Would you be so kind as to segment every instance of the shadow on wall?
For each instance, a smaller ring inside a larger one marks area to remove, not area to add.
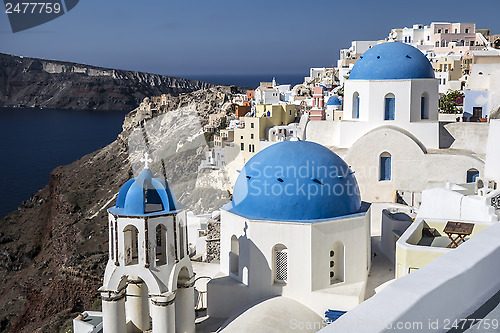
[[[233,295],[226,301],[232,303],[234,312],[229,314],[231,318],[235,318],[253,306],[264,300],[281,295],[284,284],[275,282],[275,278],[273,275],[273,262],[269,262],[259,248],[246,236],[247,226],[245,226],[244,235],[237,238],[234,235],[231,240],[231,250],[227,255],[229,258],[230,272],[233,276],[220,278],[223,284],[223,279],[230,279],[234,282],[227,284],[235,288],[235,277],[239,278],[242,284],[248,286],[248,288],[236,288],[232,294],[231,290],[227,290],[228,295]],[[273,251],[273,247],[267,249],[271,254]],[[227,325],[226,323],[222,328]],[[228,320],[228,323],[232,320]]]
[[[499,318],[500,314],[500,290],[494,296],[490,298],[487,302],[472,314],[463,320],[457,325],[458,327],[450,329],[447,333],[460,333],[469,331],[484,332],[498,332],[498,330],[493,328],[490,330],[484,328],[480,326],[478,326],[481,319],[494,319]],[[471,327],[471,323],[477,324]]]
[[[454,138],[446,128],[445,129],[446,122],[439,122],[439,148],[442,149],[450,148],[454,142],[455,140]]]

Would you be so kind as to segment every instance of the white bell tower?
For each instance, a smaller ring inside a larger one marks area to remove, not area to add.
[[[103,285],[100,289],[102,299],[103,321],[103,333],[143,332],[164,333],[195,332],[194,287],[194,274],[188,254],[186,220],[186,212],[181,209],[166,180],[154,178],[148,164],[152,162],[147,153],[141,161],[145,163],[145,167],[137,177],[126,182],[121,188],[116,201],[116,205],[108,210],[109,216],[109,258],[105,273]]]

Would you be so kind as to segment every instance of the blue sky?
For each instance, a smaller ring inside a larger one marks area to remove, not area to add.
[[[410,26],[415,23],[428,24],[433,21],[474,22],[480,28],[491,28],[493,33],[500,33],[499,0],[453,1],[430,0],[408,1],[382,0],[353,0],[340,2],[334,0],[300,1],[290,0],[286,1],[190,0],[82,0],[74,9],[62,16],[41,26],[22,32],[12,33],[5,13],[0,13],[0,52],[27,56],[78,62],[100,66],[149,72],[168,75],[275,73],[307,73],[309,66],[330,66],[336,63],[340,48],[348,47],[351,40],[372,40],[385,38],[392,28]]]

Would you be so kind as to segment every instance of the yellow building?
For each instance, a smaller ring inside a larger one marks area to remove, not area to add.
[[[451,240],[444,231],[448,220],[432,219],[422,219],[414,222],[396,243],[396,278],[399,278],[425,266],[435,259],[453,250],[447,247],[451,245]],[[484,223],[479,223],[475,222],[472,233],[464,239],[467,240],[474,235],[490,226],[492,224]]]
[[[431,63],[433,67],[436,72],[448,72],[448,81],[452,80],[454,81],[459,79],[462,75],[462,67],[461,69],[462,62],[460,58],[454,58],[449,56],[445,56],[440,58],[437,62],[433,62]]]
[[[234,141],[235,147],[239,147],[245,163],[256,153],[260,152],[260,140],[267,140],[268,130],[272,127],[280,125],[287,125],[295,120],[296,114],[295,105],[291,104],[269,105],[264,104],[255,106],[255,116],[251,117],[240,117],[240,127],[234,130]]]

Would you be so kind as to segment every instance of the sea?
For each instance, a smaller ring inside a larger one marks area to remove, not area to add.
[[[95,111],[61,110],[30,108],[0,108],[0,217],[4,217],[8,213],[17,209],[21,203],[29,198],[48,183],[50,172],[56,167],[68,164],[114,141],[120,132],[124,118],[128,111]]]
[[[29,198],[48,183],[50,172],[58,166],[69,164],[85,155],[103,147],[115,140],[119,133],[125,116],[131,110],[115,111],[96,111],[64,110],[29,108],[0,108],[0,218],[17,209],[21,203]],[[278,84],[289,84],[294,85],[302,82],[306,74],[266,74],[210,75],[186,75],[182,77],[223,85],[234,85],[253,89],[257,87],[261,81],[271,82],[274,76]]]

